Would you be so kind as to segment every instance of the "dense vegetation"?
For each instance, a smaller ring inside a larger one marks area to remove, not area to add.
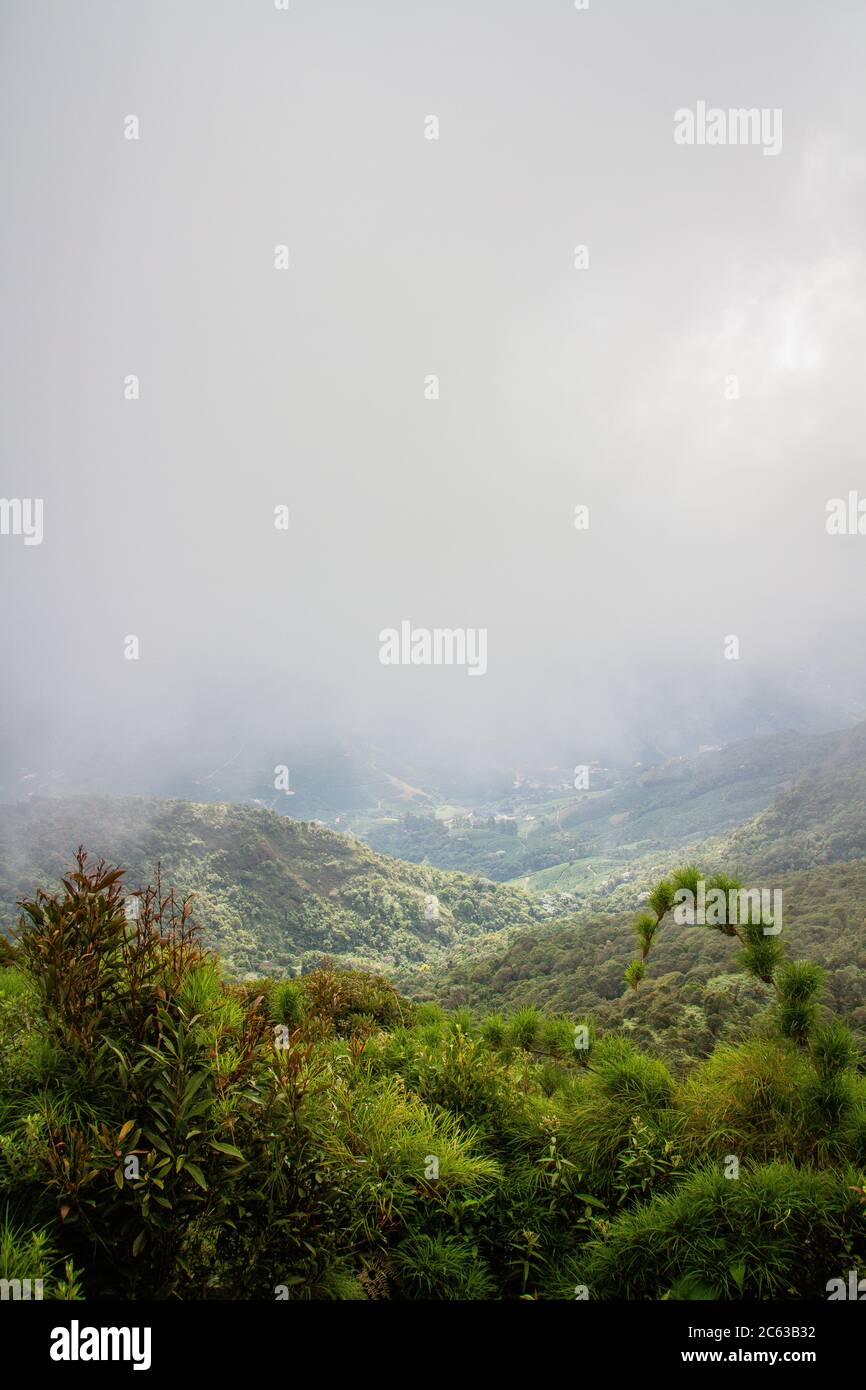
[[[624,972],[634,953],[633,913],[591,909],[562,921],[549,923],[455,952],[450,961],[426,974],[402,973],[402,985],[420,998],[436,998],[450,1007],[518,1009],[532,1003],[549,1010],[593,1014],[600,1026],[625,1030],[628,1036],[679,1068],[695,1059],[707,1056],[717,1043],[736,1039],[761,1020],[768,1007],[767,993],[742,968],[737,954],[720,934],[669,923],[653,945],[653,970],[641,986],[639,998],[623,987]],[[866,859],[782,875],[778,880],[784,900],[784,938],[826,970],[824,999],[849,1024],[866,1031]]]
[[[202,949],[188,903],[161,889],[143,891],[130,909],[120,873],[80,860],[58,894],[25,901],[17,947],[6,949],[0,976],[0,1202],[0,1278],[45,1278],[51,1296],[308,1299],[826,1298],[827,1282],[866,1262],[866,1086],[854,1037],[820,1008],[816,969],[775,963],[809,978],[805,1014],[773,1014],[750,1038],[722,1046],[679,1078],[624,1037],[598,1031],[594,1021],[521,1009],[506,1018],[409,1002],[381,977],[324,966],[294,980],[226,983],[216,958]]]
[[[36,883],[55,880],[82,840],[109,861],[127,865],[127,879],[134,888],[148,882],[160,862],[164,877],[184,893],[196,893],[196,917],[209,945],[219,950],[226,972],[241,978],[303,970],[327,954],[347,965],[385,969],[441,959],[454,944],[511,926],[531,924],[543,914],[522,890],[496,885],[478,876],[449,873],[386,859],[358,841],[313,823],[296,822],[267,809],[250,805],[202,804],[144,798],[72,798],[35,800],[22,805],[0,807],[0,929],[13,927],[17,915],[16,900]]]
[[[459,871],[480,873],[497,882],[504,882],[560,863],[564,857],[575,852],[575,845],[567,836],[546,831],[543,835],[519,836],[516,818],[497,819],[492,815],[473,822],[466,817],[451,828],[433,815],[407,812],[401,818],[392,818],[376,823],[367,831],[365,838],[376,851],[416,863],[428,862],[432,865]]]

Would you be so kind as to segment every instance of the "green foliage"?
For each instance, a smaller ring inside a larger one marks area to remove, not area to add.
[[[633,960],[628,965],[624,973],[624,978],[627,985],[636,991],[646,972],[646,966],[644,960]]]
[[[866,1122],[866,1082],[850,1068],[827,1077],[808,1053],[787,1039],[758,1036],[739,1044],[720,1047],[685,1079],[677,1088],[678,1133],[685,1152],[698,1159],[702,1154],[719,1153],[750,1156],[761,1161],[784,1157],[821,1167],[844,1159],[861,1163],[863,1126]]]
[[[636,1114],[632,1118],[627,1147],[618,1153],[616,1163],[617,1172],[614,1186],[621,1203],[625,1203],[635,1197],[642,1198],[652,1194],[668,1184],[671,1179],[682,1174],[682,1155],[677,1151],[674,1140],[661,1137],[656,1129],[651,1128]]]
[[[859,1050],[850,1029],[838,1021],[834,1020],[823,1027],[815,1030],[812,1035],[810,1048],[812,1057],[820,1076],[825,1077],[837,1076],[858,1065],[860,1058]]]
[[[659,924],[659,919],[651,913],[642,913],[635,922],[635,930],[641,949],[642,960],[645,960],[648,955]]]
[[[377,1028],[387,1028],[404,1021],[404,1016],[411,1011],[411,1005],[401,1000],[395,988],[381,977],[365,972],[336,969],[328,965],[303,979],[301,1016],[309,1010],[326,1028],[342,1036],[357,1031],[373,1031]]]
[[[744,970],[766,985],[772,985],[774,981],[774,974],[778,967],[782,956],[782,946],[776,939],[751,932],[744,932],[745,943],[740,954],[740,962]]]
[[[705,1297],[734,1300],[827,1298],[827,1281],[845,1273],[852,1261],[861,1265],[866,1257],[866,1228],[855,1196],[837,1174],[798,1170],[788,1163],[773,1163],[745,1172],[736,1180],[727,1180],[720,1170],[709,1168],[694,1173],[672,1190],[616,1217],[603,1237],[588,1250],[582,1272],[591,1297],[632,1299],[668,1297]]]
[[[817,965],[808,961],[789,962],[779,970],[776,977],[778,997],[777,1013],[780,1030],[783,1035],[802,1045],[806,1042],[815,1025],[817,1017],[817,996],[823,982],[823,973]]]
[[[528,1051],[532,1051],[539,1039],[543,1021],[541,1016],[535,1008],[529,1006],[517,1011],[510,1020],[506,1032],[506,1038],[513,1046]]]
[[[224,975],[243,980],[315,968],[325,956],[344,967],[381,970],[439,960],[458,940],[468,942],[541,919],[542,912],[525,892],[472,874],[453,873],[385,858],[361,842],[314,823],[298,822],[258,806],[190,803],[142,798],[83,798],[31,802],[25,810],[0,807],[0,935],[15,924],[15,902],[35,882],[56,879],[66,862],[69,844],[85,839],[116,863],[127,864],[127,882],[146,883],[157,865],[183,896],[195,895],[196,920],[209,947],[220,952]],[[84,955],[73,984],[84,989],[82,973],[95,963]],[[439,915],[431,922],[425,914],[429,895],[436,897]]]
[[[787,964],[779,975],[778,982],[782,999],[786,1002],[803,1004],[811,1002],[818,992],[823,982],[823,972],[810,961],[798,961]]]
[[[723,1043],[681,1077],[625,1034],[605,1031],[595,1014],[544,1011],[532,1005],[484,1017],[466,1004],[449,1013],[436,1002],[412,1003],[382,976],[329,961],[297,978],[233,983],[201,945],[189,904],[157,885],[140,893],[137,920],[128,919],[120,874],[80,856],[61,893],[24,902],[19,945],[0,969],[0,1184],[6,1217],[0,1231],[0,1278],[43,1277],[55,1298],[561,1299],[586,1282],[592,1297],[810,1298],[865,1254],[866,1089],[856,1038],[832,1017],[794,1029],[791,1010],[814,1011],[822,973],[797,961],[777,970],[778,1011],[747,1039]],[[576,1049],[576,1026],[587,1026],[590,1046]],[[740,1176],[724,1176],[732,1155]],[[650,988],[666,999],[664,977]],[[718,989],[720,1012],[731,995]]]
[[[696,898],[698,891],[698,885],[701,878],[701,871],[695,864],[689,864],[680,867],[670,874],[669,879],[675,893],[681,890],[686,890]]]
[[[406,1238],[395,1250],[393,1260],[400,1286],[407,1298],[447,1300],[484,1300],[495,1296],[496,1284],[480,1259],[477,1248],[448,1235],[432,1236],[420,1233]]]
[[[654,885],[648,896],[648,903],[657,920],[661,920],[674,905],[675,888],[670,881],[662,879]]]
[[[301,1025],[305,1011],[305,999],[303,987],[297,981],[287,980],[279,983],[272,992],[269,1000],[271,1016],[275,1022],[293,1029]]]
[[[0,1223],[0,1280],[30,1282],[29,1297],[58,1300],[78,1300],[81,1296],[81,1285],[72,1260],[67,1260],[63,1269],[59,1269],[60,1262],[48,1231],[35,1229],[25,1230],[12,1224],[8,1211]],[[37,1295],[35,1288],[36,1281],[42,1281],[41,1295]]]
[[[505,1044],[507,1033],[506,1023],[501,1013],[496,1013],[485,1017],[482,1028],[482,1036],[484,1040],[491,1048],[496,1049],[502,1048]]]
[[[570,1111],[566,1130],[570,1143],[569,1151],[581,1170],[590,1174],[599,1192],[609,1192],[616,1186],[618,1161],[635,1134],[635,1120],[641,1122],[641,1131],[664,1145],[671,1127],[670,1113],[674,1085],[673,1078],[661,1062],[642,1053],[625,1039],[612,1037],[603,1040],[594,1047],[590,1067],[585,1074]]]

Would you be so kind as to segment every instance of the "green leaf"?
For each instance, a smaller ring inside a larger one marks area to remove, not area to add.
[[[172,1159],[173,1157],[172,1151],[166,1143],[149,1129],[144,1129],[143,1132],[149,1143]]]
[[[211,1148],[227,1155],[238,1159],[244,1162],[244,1156],[238,1148],[230,1144],[218,1141],[210,1141]]]
[[[200,1071],[195,1073],[185,1087],[182,1100],[182,1106],[185,1107],[191,1102],[198,1090],[207,1078],[205,1071]]]
[[[204,1175],[199,1167],[193,1162],[187,1161],[186,1166],[186,1170],[193,1178],[196,1182],[204,1191],[208,1190]]]

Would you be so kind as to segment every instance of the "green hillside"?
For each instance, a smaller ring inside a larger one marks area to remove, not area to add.
[[[675,758],[637,774],[633,778],[593,798],[583,800],[561,818],[563,828],[579,829],[583,839],[594,848],[611,850],[627,845],[644,845],[649,848],[715,834],[745,820],[772,802],[793,780],[822,765],[835,754],[846,735],[835,733],[811,737],[792,732],[748,739],[696,755]]]
[[[724,942],[714,933],[670,924],[655,950],[655,968],[638,1001],[623,985],[623,970],[633,953],[632,917],[653,879],[684,857],[682,846],[620,862],[594,858],[596,877],[575,894],[578,909],[568,918],[509,935],[507,940],[467,945],[454,951],[451,961],[424,980],[407,975],[404,983],[456,1006],[514,1009],[532,1004],[555,1009],[588,1010],[605,1026],[622,1028],[678,1064],[708,1053],[717,1042],[735,1038],[761,1014],[763,995],[739,971]],[[866,725],[861,724],[849,732],[810,742],[810,758],[820,750],[821,758],[768,808],[728,834],[688,843],[686,857],[710,870],[728,867],[747,885],[781,888],[783,894],[785,934],[797,952],[807,954],[827,971],[827,996],[836,1010],[859,1028],[866,1025]],[[545,887],[574,890],[575,884],[551,869],[532,881]],[[787,765],[791,747],[784,739],[775,766]]]
[[[136,798],[69,798],[0,806],[0,925],[7,930],[17,922],[16,901],[36,882],[55,883],[81,844],[90,854],[124,866],[131,889],[150,880],[159,862],[165,882],[196,896],[196,914],[209,945],[219,949],[226,968],[236,975],[285,972],[307,967],[326,954],[346,964],[384,969],[441,959],[453,944],[505,928],[531,924],[541,913],[521,890],[492,884],[481,878],[410,865],[378,855],[361,842],[310,823],[296,822],[260,807]]]
[[[574,839],[546,823],[540,832],[533,833],[525,819],[512,818],[496,820],[493,812],[471,824],[468,817],[456,818],[456,824],[449,827],[440,816],[412,812],[377,820],[368,817],[354,828],[375,850],[415,863],[425,863],[465,872],[479,872],[496,881],[516,880],[559,863],[575,850]]]
[[[711,867],[729,866],[753,880],[866,855],[866,722],[847,731],[819,736],[782,735],[745,742],[706,756],[705,776],[699,759],[677,760],[647,774],[643,781],[645,802],[640,804],[637,785],[611,790],[587,805],[585,816],[599,819],[602,806],[620,805],[623,826],[597,827],[595,835],[607,848],[533,872],[525,885],[534,891],[572,894],[577,907],[631,908],[648,883],[669,865],[691,857]],[[656,833],[648,839],[612,846],[628,822],[634,831],[652,825]],[[730,824],[735,806],[750,813]],[[757,797],[763,806],[753,815],[751,804]],[[632,812],[625,808],[629,799],[635,802]]]
[[[432,992],[447,1005],[513,1009],[531,1005],[591,1012],[606,1027],[621,1027],[677,1063],[708,1054],[715,1042],[734,1038],[759,1015],[763,996],[740,972],[723,939],[695,927],[667,926],[655,952],[655,967],[639,1002],[623,984],[623,970],[634,951],[632,914],[654,878],[684,857],[683,847],[670,846],[632,859],[593,858],[592,875],[581,879],[582,893],[564,865],[533,877],[533,887],[575,891],[574,915],[518,934],[457,948],[448,964],[422,980],[407,974],[405,986]],[[751,739],[737,758],[753,771],[762,757],[766,773],[790,769],[797,758],[813,764],[765,810],[729,833],[704,840],[696,834],[685,848],[689,859],[711,870],[726,866],[746,884],[782,888],[785,936],[792,953],[809,956],[827,970],[827,998],[855,1026],[866,1027],[866,723],[853,730],[820,738]],[[684,772],[685,804],[694,806],[695,766]],[[718,758],[714,767],[720,777],[734,760]],[[663,778],[664,798],[670,795],[671,778]],[[697,799],[702,806],[708,792],[704,787]]]
[[[791,732],[745,739],[722,748],[670,759],[659,766],[593,770],[590,791],[571,790],[563,768],[557,792],[533,785],[515,787],[488,802],[444,816],[432,798],[417,798],[412,805],[350,815],[352,830],[377,850],[412,862],[480,873],[497,881],[527,882],[532,889],[573,893],[580,899],[610,890],[639,864],[649,875],[663,852],[728,834],[764,810],[799,781],[815,775],[843,754],[850,734],[803,735]]]
[[[766,994],[742,972],[728,941],[711,930],[667,924],[654,949],[653,970],[637,996],[623,984],[624,969],[634,954],[633,912],[589,910],[579,916],[510,934],[506,941],[458,947],[448,963],[421,977],[404,971],[403,985],[421,998],[434,998],[449,1007],[511,1011],[530,1006],[556,1011],[591,1013],[600,1027],[620,1029],[679,1066],[710,1052],[716,1043],[735,1040],[766,1010]],[[807,955],[827,971],[826,996],[829,1004],[853,1026],[866,1030],[866,859],[785,874],[777,882],[783,893],[785,943],[795,956]]]
[[[764,875],[859,857],[866,854],[866,724],[861,724],[838,738],[828,756],[801,778],[766,810],[724,838],[718,846],[715,857],[720,861],[737,864],[741,871]]]

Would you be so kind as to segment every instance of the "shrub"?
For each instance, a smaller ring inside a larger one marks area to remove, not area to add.
[[[393,1262],[398,1280],[406,1297],[416,1299],[461,1300],[482,1300],[495,1296],[495,1285],[476,1248],[448,1235],[433,1236],[419,1234],[406,1238],[394,1251]]]
[[[270,1008],[271,1016],[276,1023],[285,1025],[292,1029],[300,1027],[306,1011],[306,996],[302,984],[293,980],[285,980],[278,983],[273,990],[270,997]]]
[[[845,1274],[851,1263],[866,1261],[866,1230],[856,1196],[835,1174],[797,1169],[783,1162],[744,1171],[738,1180],[727,1180],[719,1168],[694,1173],[671,1193],[620,1215],[612,1222],[604,1238],[591,1244],[581,1269],[591,1297],[637,1299],[687,1296],[687,1290],[704,1289],[704,1296],[720,1299],[792,1299],[826,1298],[828,1280]]]

